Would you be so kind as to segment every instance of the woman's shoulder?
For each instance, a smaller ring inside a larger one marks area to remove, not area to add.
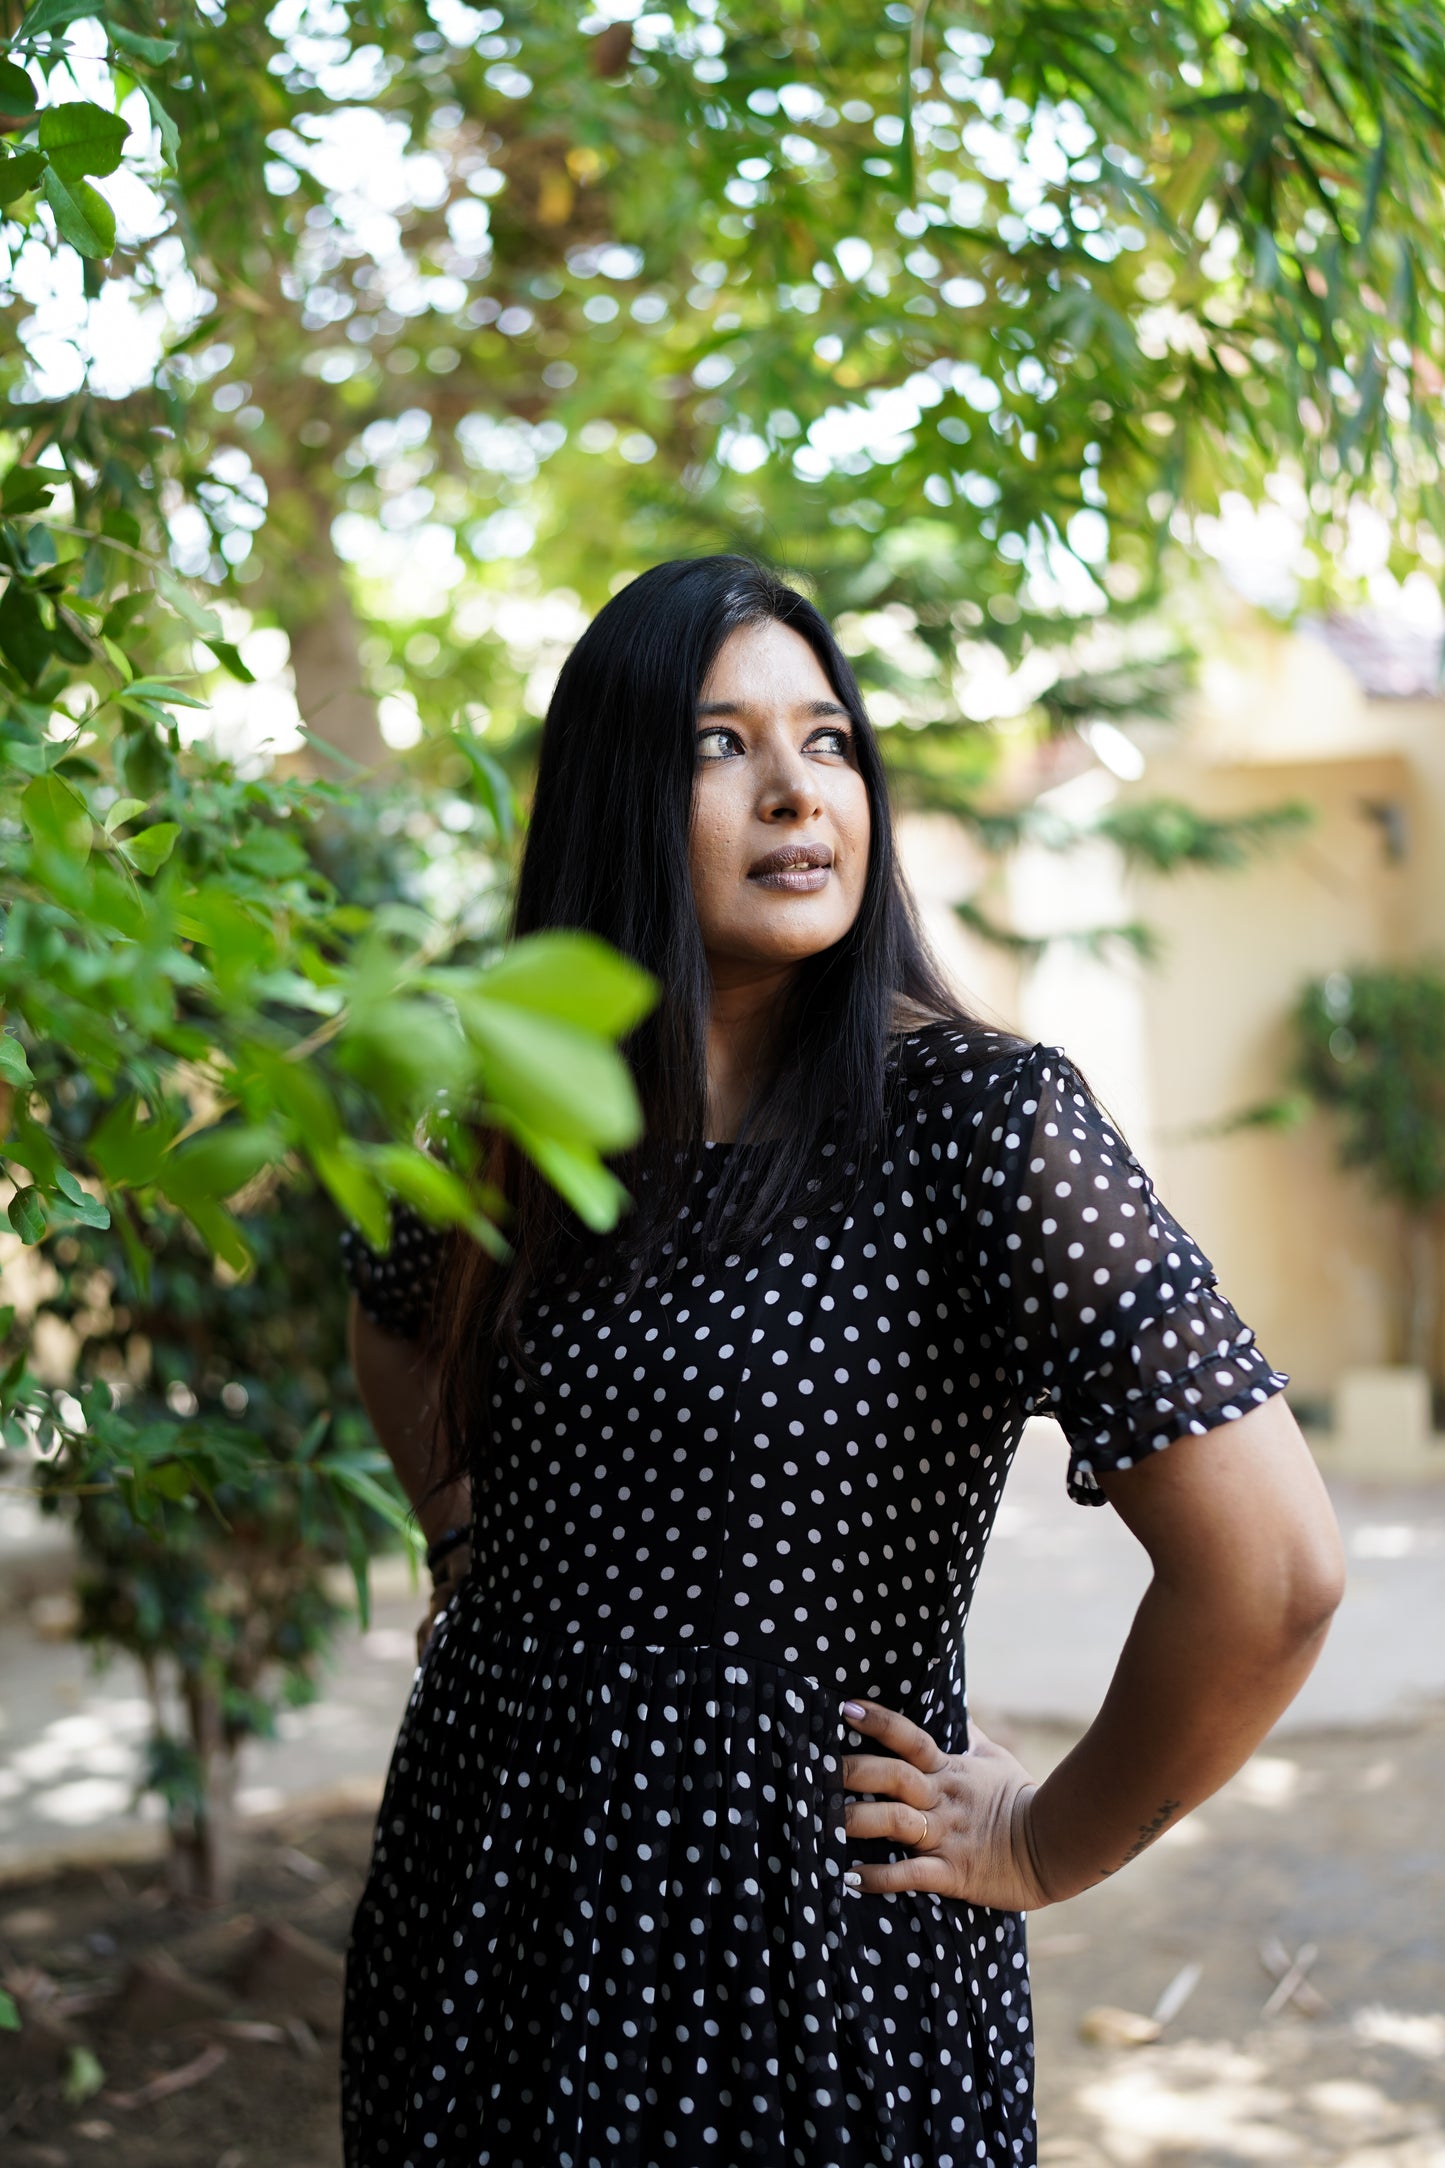
[[[1004,1028],[972,1020],[941,1017],[918,1010],[906,1015],[900,1002],[891,1037],[896,1070],[911,1099],[929,1100],[942,1093],[979,1100],[1015,1082],[1022,1073],[1045,1067],[1050,1056],[1066,1061],[1061,1049],[1042,1046]]]
[[[1033,1041],[1004,1027],[963,1019],[934,1018],[896,1034],[892,1040],[897,1120],[927,1127],[935,1146],[944,1132],[953,1142],[953,1150],[997,1142],[1017,1145],[1017,1132],[1078,1135],[1080,1124],[1127,1150],[1066,1049],[1056,1043]]]

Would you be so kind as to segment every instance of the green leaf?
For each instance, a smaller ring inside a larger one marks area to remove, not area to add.
[[[254,1265],[254,1255],[237,1221],[219,1202],[193,1198],[187,1200],[182,1208],[212,1252],[241,1278],[248,1277]]]
[[[46,1231],[47,1217],[44,1201],[36,1187],[32,1184],[17,1190],[9,1203],[7,1214],[11,1228],[28,1245],[34,1245],[42,1239]]]
[[[35,111],[38,101],[35,85],[25,69],[8,60],[0,60],[0,115],[10,119],[28,117]]]
[[[561,932],[533,935],[513,943],[484,974],[479,989],[490,1001],[501,1001],[574,1024],[611,1040],[622,1037],[653,1008],[659,992],[655,979],[600,939],[585,934]]]
[[[152,677],[134,678],[126,688],[127,698],[134,697],[196,709],[204,709],[208,703],[203,699],[184,692],[164,680]]]
[[[150,82],[142,79],[139,86],[154,119],[161,138],[163,155],[167,164],[174,170],[178,163],[180,144],[179,128]]]
[[[411,1512],[403,1497],[349,1458],[337,1455],[321,1461],[321,1469],[335,1486],[348,1492],[382,1519],[414,1549],[421,1547],[421,1539]]]
[[[332,1411],[324,1408],[308,1426],[294,1448],[294,1458],[299,1464],[311,1460],[331,1425]]]
[[[24,1049],[13,1035],[3,1034],[0,1038],[0,1078],[11,1085],[22,1086],[33,1084],[35,1080]]]
[[[111,1185],[140,1186],[154,1179],[174,1130],[158,1119],[141,1119],[142,1107],[133,1094],[112,1103],[88,1139],[88,1152]]]
[[[169,1502],[178,1503],[190,1496],[195,1486],[193,1473],[182,1461],[171,1460],[147,1469],[143,1478],[148,1487]]]
[[[290,970],[282,969],[259,975],[253,982],[253,994],[264,1000],[302,1008],[313,1014],[324,1016],[335,1016],[344,1004],[338,989],[317,987],[306,975]]]
[[[73,2107],[80,2106],[101,2090],[105,2083],[105,2070],[90,2048],[75,2044],[70,2049],[61,2091],[66,2105]]]
[[[101,531],[104,536],[135,548],[141,544],[141,529],[138,519],[122,506],[112,505],[105,511],[101,523]],[[107,614],[103,628],[110,635],[127,627],[137,612],[147,607],[151,599],[149,591],[142,589],[124,595],[113,604]]]
[[[257,823],[251,828],[243,841],[232,853],[232,863],[264,880],[279,880],[304,872],[307,862],[304,848],[297,838],[281,827]]]
[[[123,854],[143,873],[154,874],[169,857],[181,830],[177,822],[160,822],[123,841],[119,846]]]
[[[475,1205],[465,1183],[450,1169],[428,1154],[409,1145],[381,1145],[372,1149],[371,1163],[402,1199],[436,1222],[464,1224],[473,1216]]]
[[[116,829],[131,820],[146,809],[146,801],[135,797],[122,797],[115,802],[105,815],[104,826],[107,835],[113,835]]]
[[[623,1059],[610,1047],[574,1025],[484,997],[458,997],[457,1008],[468,1037],[482,1053],[487,1094],[518,1115],[537,1133],[604,1150],[618,1149],[634,1141],[641,1129],[641,1113],[631,1075]]]
[[[52,168],[47,168],[44,177],[44,192],[62,239],[84,256],[100,258],[113,253],[116,232],[114,212],[104,197],[82,179],[67,184]]]
[[[17,2005],[13,1997],[6,1991],[0,1989],[0,2031],[17,2031],[21,2029],[21,2019]]]
[[[103,17],[103,0],[38,0],[22,19],[12,42],[18,45],[67,27],[74,21],[90,17]]]
[[[210,950],[215,971],[227,984],[256,969],[274,953],[269,929],[235,896],[210,883],[187,897],[177,928],[185,939],[201,942]]]
[[[515,827],[514,793],[506,772],[496,760],[476,744],[468,727],[460,722],[453,733],[453,740],[473,770],[482,800],[493,821],[499,837],[504,842],[510,841]]]
[[[27,786],[20,799],[21,814],[36,843],[47,846],[67,856],[84,859],[91,847],[92,819],[84,801],[53,772],[36,778]]]
[[[217,660],[231,677],[245,684],[255,683],[254,674],[243,661],[235,644],[215,637],[207,637],[206,644]]]
[[[156,585],[162,596],[178,614],[199,634],[209,642],[211,635],[221,632],[221,619],[215,611],[198,600],[184,583],[169,572],[162,571],[157,576]]]
[[[45,170],[46,162],[44,154],[38,150],[26,149],[14,154],[0,154],[0,205],[8,205],[27,193],[36,186]]]
[[[111,42],[120,50],[153,66],[160,66],[176,55],[180,48],[177,41],[146,36],[110,23],[107,27]]]
[[[57,485],[57,479],[54,474],[38,467],[17,465],[9,470],[0,484],[0,506],[7,515],[22,515],[48,503]]]
[[[82,1191],[83,1201],[55,1212],[51,1222],[52,1231],[78,1225],[101,1231],[108,1229],[111,1224],[111,1213],[106,1203]]]
[[[370,1171],[349,1148],[322,1143],[308,1143],[309,1155],[320,1179],[343,1213],[360,1227],[365,1238],[374,1248],[385,1249],[390,1238],[390,1225],[384,1193]]]
[[[348,1512],[341,1517],[348,1558],[356,1591],[358,1620],[363,1632],[369,1631],[371,1619],[369,1573],[369,1558],[364,1531],[357,1516]]]
[[[36,595],[16,577],[12,576],[0,602],[0,648],[27,685],[33,685],[45,672],[52,650],[52,633],[44,618]]]
[[[591,1230],[604,1233],[613,1227],[630,1200],[626,1187],[593,1155],[537,1133],[509,1114],[506,1124],[538,1168]]]
[[[98,1229],[109,1228],[111,1216],[107,1205],[86,1189],[68,1168],[58,1168],[55,1175],[55,1187],[74,1210],[68,1215],[56,1214],[51,1225],[56,1228],[70,1224],[78,1224]]]
[[[25,774],[33,776],[46,772],[48,765],[45,749],[41,746],[13,739],[8,743],[0,742],[0,756],[10,765]]]
[[[285,1147],[284,1140],[272,1127],[240,1123],[228,1123],[196,1136],[167,1154],[160,1166],[157,1177],[162,1191],[189,1212],[196,1201],[231,1197],[265,1167],[280,1157]]]
[[[151,729],[124,737],[117,755],[118,778],[135,794],[149,797],[168,786],[173,777],[173,763],[167,750]]]
[[[62,180],[74,182],[89,176],[103,176],[117,170],[130,129],[119,115],[86,101],[75,101],[49,107],[40,116],[37,135],[40,146],[48,155],[52,171]]]

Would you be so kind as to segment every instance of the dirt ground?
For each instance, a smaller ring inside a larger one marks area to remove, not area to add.
[[[1038,2035],[1041,2149],[1044,2168],[1270,2168],[1445,2168],[1445,1710],[1405,1729],[1299,1738],[1257,1757],[1231,1786],[1125,1873],[1030,1923]],[[155,1869],[105,1867],[0,1890],[0,1976],[25,2007],[24,2030],[0,2035],[0,2161],[20,2168],[336,2168],[336,2027],[340,1958],[370,1838],[365,1816],[274,1823],[249,1838],[237,1906],[203,1921],[176,1914]],[[1070,1743],[1062,1731],[1023,1730],[1010,1741],[1041,1774]],[[1157,2012],[1167,2017],[1156,2039],[1126,2044]]]

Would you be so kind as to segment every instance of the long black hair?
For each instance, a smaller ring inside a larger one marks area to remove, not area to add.
[[[842,939],[799,965],[783,999],[738,1140],[787,1138],[784,1150],[722,1153],[693,1257],[748,1249],[772,1227],[800,1214],[810,1221],[837,1207],[883,1139],[888,1119],[887,1051],[902,1012],[973,1029],[926,946],[898,859],[880,750],[852,670],[818,608],[763,565],[735,554],[663,562],[629,582],[597,615],[564,664],[548,710],[510,930],[515,937],[550,928],[584,929],[605,939],[653,974],[663,990],[657,1006],[625,1043],[646,1123],[639,1145],[610,1161],[635,1203],[603,1250],[627,1292],[674,1268],[677,1218],[691,1192],[704,1141],[710,978],[691,886],[689,843],[696,763],[696,711],[704,682],[726,638],[741,627],[777,621],[806,639],[850,721],[871,815],[870,850],[860,909]],[[440,1482],[465,1474],[486,1434],[487,1383],[499,1352],[528,1372],[520,1317],[531,1293],[597,1243],[518,1150],[498,1139],[492,1164],[512,1208],[512,1262],[498,1267],[465,1238],[455,1237],[438,1309]]]

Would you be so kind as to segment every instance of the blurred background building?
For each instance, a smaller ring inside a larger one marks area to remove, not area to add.
[[[1302,801],[1313,819],[1232,870],[1140,871],[1097,834],[1066,852],[1025,842],[996,870],[946,814],[905,819],[906,857],[932,936],[958,982],[998,1016],[1037,1038],[1066,1045],[1123,1127],[1173,1210],[1206,1247],[1232,1297],[1291,1380],[1303,1418],[1327,1423],[1343,1372],[1399,1363],[1400,1214],[1338,1161],[1336,1134],[1319,1115],[1293,1124],[1231,1126],[1231,1119],[1281,1098],[1291,1063],[1290,1019],[1305,983],[1368,967],[1437,963],[1445,944],[1445,716],[1439,632],[1400,613],[1339,614],[1293,630],[1236,600],[1174,721],[1103,727],[1063,749],[1032,746],[1012,778],[1017,796],[1085,825],[1107,806],[1163,798],[1230,822]],[[999,947],[961,924],[953,906],[984,888],[992,920],[1017,936],[1049,939],[1042,955]],[[1158,937],[1157,955],[1146,961],[1117,941],[1097,951],[1058,936],[1141,922]]]

